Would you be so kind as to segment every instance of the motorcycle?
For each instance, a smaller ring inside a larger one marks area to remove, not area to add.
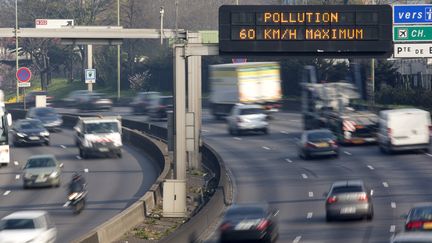
[[[86,202],[85,203],[86,199],[87,191],[83,191],[79,192],[73,192],[68,195],[68,200],[64,205],[64,207],[71,207],[74,214],[79,214],[84,209]]]

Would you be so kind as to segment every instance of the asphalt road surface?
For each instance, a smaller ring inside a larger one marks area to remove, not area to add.
[[[388,155],[381,154],[376,145],[341,147],[341,156],[337,159],[330,158],[307,160],[298,159],[296,143],[302,130],[301,114],[295,113],[278,113],[271,122],[269,135],[253,134],[235,137],[228,134],[227,127],[224,121],[216,121],[204,110],[202,134],[205,140],[221,155],[234,178],[235,186],[235,201],[239,203],[256,202],[268,202],[279,210],[279,228],[280,236],[278,242],[327,242],[331,243],[362,242],[388,242],[393,233],[403,230],[404,220],[401,215],[406,214],[414,203],[432,201],[432,193],[429,188],[429,182],[432,177],[432,154],[417,152]],[[362,179],[374,192],[373,199],[375,215],[371,222],[357,220],[326,223],[325,218],[325,203],[323,193],[327,192],[333,181],[351,179]],[[127,107],[119,107],[106,114],[119,114],[131,119],[146,121],[147,117],[131,115]],[[209,242],[216,241],[216,233]],[[155,123],[165,126],[163,122]]]
[[[116,215],[134,202],[144,194],[156,180],[159,170],[154,165],[148,156],[139,152],[134,147],[124,146],[122,159],[104,157],[82,160],[78,155],[78,150],[74,144],[72,131],[64,129],[62,133],[51,133],[51,146],[13,147],[11,151],[11,162],[9,166],[1,168],[0,186],[0,218],[19,210],[45,210],[49,212],[58,230],[57,242],[69,242],[81,236]],[[60,162],[64,163],[61,188],[22,189],[21,169],[28,157],[39,154],[54,154]],[[80,215],[73,215],[71,209],[63,207],[67,194],[67,183],[71,180],[72,172],[80,171],[86,178],[89,192],[87,202],[87,206]]]

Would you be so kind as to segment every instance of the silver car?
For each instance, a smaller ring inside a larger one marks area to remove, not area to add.
[[[61,175],[63,164],[58,162],[54,155],[37,155],[29,158],[26,164],[23,169],[23,185],[24,189],[29,187],[42,186],[54,186],[59,187],[61,183]]]
[[[312,130],[304,131],[298,144],[298,154],[300,158],[307,159],[314,157],[321,156],[330,156],[339,157],[339,148],[334,135],[330,130],[326,129],[319,129],[317,130]]]
[[[230,116],[227,117],[228,126],[228,130],[231,135],[240,135],[245,132],[258,131],[268,135],[268,127],[267,116],[262,106],[258,105],[252,105],[236,104],[232,109]]]
[[[331,221],[337,218],[365,218],[372,221],[374,213],[373,208],[372,198],[373,191],[367,189],[362,180],[349,180],[347,181],[340,181],[333,183],[328,193],[325,193],[326,199],[325,207],[326,211],[326,220]]]

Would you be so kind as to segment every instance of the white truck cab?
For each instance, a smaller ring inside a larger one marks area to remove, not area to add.
[[[113,155],[118,157],[122,157],[122,149],[121,124],[121,117],[113,117],[101,116],[99,117],[79,117],[77,124],[74,128],[75,132],[75,142],[79,150],[80,157],[86,158],[93,154],[104,154]]]

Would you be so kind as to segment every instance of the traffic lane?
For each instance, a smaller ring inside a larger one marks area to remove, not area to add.
[[[426,154],[422,153],[411,152],[401,153],[393,155],[384,155],[376,149],[361,158],[367,161],[368,165],[375,173],[379,173],[382,180],[382,184],[381,188],[387,192],[384,197],[391,199],[390,206],[394,208],[394,223],[396,231],[403,229],[405,220],[400,217],[400,215],[408,213],[409,209],[416,203],[432,201],[432,194],[428,189],[428,185],[432,172],[432,158]],[[355,151],[351,151],[354,153],[365,154],[364,148],[360,147]]]
[[[0,201],[0,211],[2,216],[17,210],[42,209],[49,211],[58,228],[59,234],[59,242],[68,242],[86,233],[93,228],[111,218],[135,201],[147,191],[156,179],[159,171],[147,157],[132,147],[124,147],[123,159],[98,158],[86,160],[79,159],[77,149],[73,146],[72,131],[66,130],[62,133],[52,134],[52,146],[48,147],[36,147],[38,146],[13,148],[12,160],[17,160],[23,164],[29,156],[37,154],[48,153],[54,154],[65,166],[62,180],[63,186],[59,188],[47,188],[22,190],[22,180],[14,180],[3,186],[11,190],[7,197]],[[61,207],[66,201],[67,184],[74,171],[82,171],[87,180],[89,193],[87,208],[78,216],[73,215],[70,209]],[[20,170],[17,168],[13,171],[19,174]]]
[[[266,186],[272,189],[264,196],[255,193],[256,201],[261,201],[265,198],[266,202],[285,195],[285,200],[281,199],[272,202],[281,205],[280,210],[282,241],[292,241],[300,236],[305,227],[298,222],[317,222],[314,237],[308,235],[311,239],[320,242],[325,241],[334,242],[335,239],[341,239],[341,242],[350,239],[364,240],[369,239],[371,234],[376,232],[380,235],[372,237],[379,242],[379,241],[388,239],[389,235],[388,229],[389,225],[388,217],[385,215],[378,216],[376,221],[370,223],[356,222],[349,222],[354,224],[354,227],[349,227],[342,229],[337,225],[327,224],[324,217],[325,213],[323,199],[317,199],[318,205],[309,205],[302,199],[306,193],[313,192],[319,196],[330,187],[331,183],[337,180],[344,179],[358,179],[369,175],[368,168],[361,169],[362,173],[352,174],[353,171],[358,171],[358,168],[351,169],[344,164],[351,160],[348,154],[343,154],[341,160],[323,160],[307,161],[307,164],[303,164],[303,161],[292,158],[285,160],[288,164],[294,165],[298,163],[302,167],[307,169],[305,173],[298,173],[297,177],[302,176],[305,181],[297,186],[293,181],[284,179],[289,175],[280,167],[275,171],[270,173],[271,177],[266,180],[275,180],[279,182],[272,182],[272,186]],[[279,141],[273,142],[284,135],[289,137],[291,132],[299,134],[299,130],[289,128],[286,124],[282,124],[283,127],[274,126],[277,129],[287,129],[287,134],[280,134],[276,133],[271,135],[266,138],[266,136],[242,136],[237,139],[231,138],[238,143],[234,144],[229,143],[230,139],[222,141],[216,136],[224,136],[220,134],[208,133],[205,138],[216,137],[213,141],[208,142],[213,146],[214,141],[220,141],[221,148],[215,148],[218,152],[229,147],[234,151],[230,153],[238,156],[253,151],[257,151],[260,147],[266,150],[270,150],[274,151],[275,157],[278,162],[288,154],[296,154],[296,146],[287,146]],[[241,185],[237,182],[238,171],[247,170],[252,166],[246,165],[232,166],[230,163],[236,159],[228,158],[227,163],[234,175],[238,190],[240,195],[243,191],[252,190]],[[223,124],[212,123],[204,128],[207,130],[219,129],[221,133],[225,133]],[[375,206],[379,211],[389,210],[386,201],[378,200]],[[272,195],[272,191],[278,191],[278,188],[274,188],[275,184],[285,187],[285,193],[278,193]],[[242,144],[245,145],[246,151],[242,151],[237,147]],[[308,185],[309,181],[319,180],[315,185]],[[262,164],[269,165],[274,159],[269,159]],[[257,184],[265,184],[267,183],[257,178]],[[328,228],[325,235],[319,230],[323,228]],[[290,188],[286,188],[286,185],[293,185],[297,190]],[[270,175],[267,170],[260,175]],[[265,141],[268,145],[265,149],[262,145]],[[376,182],[379,181],[376,177],[374,186],[378,186]],[[306,230],[304,234],[309,234],[310,230]],[[282,151],[282,155],[278,155],[278,151]],[[281,172],[282,176],[274,176]],[[249,145],[251,139],[254,145]],[[258,188],[263,185],[253,185]],[[254,158],[260,156],[254,154]],[[259,144],[256,143],[264,138]],[[251,200],[249,195],[247,200]],[[315,166],[309,167],[315,163]],[[292,231],[293,228],[298,230]],[[247,187],[251,185],[244,185]]]

